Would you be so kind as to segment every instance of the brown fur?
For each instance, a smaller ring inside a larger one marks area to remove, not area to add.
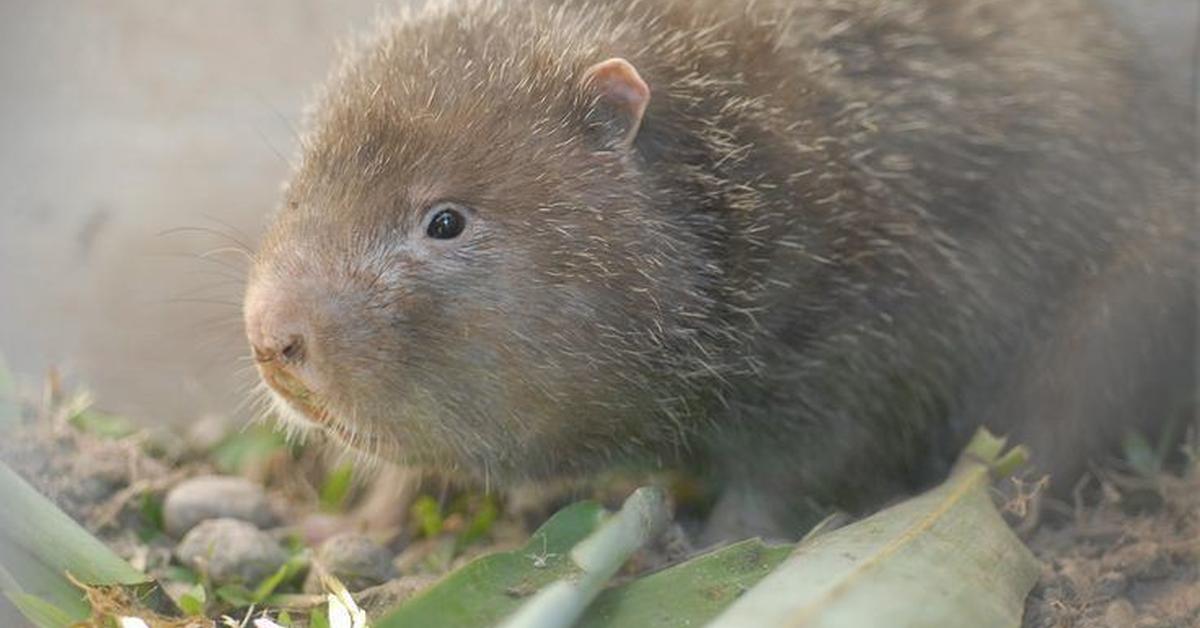
[[[329,382],[315,393],[346,439],[389,460],[501,481],[584,473],[621,459],[712,468],[726,478],[826,504],[864,505],[950,455],[979,422],[1023,437],[1065,472],[1136,413],[1159,414],[1167,372],[1192,369],[1191,127],[1165,101],[1131,45],[1085,0],[800,0],[777,2],[465,1],[402,15],[351,54],[318,103],[302,159],[252,273],[249,299],[267,289],[286,292],[317,319],[312,364]],[[579,87],[584,69],[611,56],[629,59],[651,88],[649,108],[631,149],[603,150],[591,139],[588,121],[599,104]],[[418,224],[430,202],[452,199],[472,208],[469,232],[453,242],[429,241]]]

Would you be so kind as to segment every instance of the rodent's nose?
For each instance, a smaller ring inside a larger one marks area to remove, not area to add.
[[[305,359],[305,341],[303,335],[291,335],[283,339],[271,338],[263,342],[257,342],[251,341],[251,345],[256,362],[263,363],[277,361],[287,364],[299,364]]]
[[[301,365],[308,359],[312,334],[310,328],[309,317],[302,307],[292,299],[282,298],[279,290],[253,290],[247,297],[245,305],[246,333],[256,362],[262,365],[270,364],[277,367],[293,367]]]

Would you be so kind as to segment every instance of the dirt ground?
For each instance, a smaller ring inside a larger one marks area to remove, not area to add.
[[[1077,504],[1055,504],[1057,522],[1040,525],[1027,541],[1043,564],[1042,578],[1029,599],[1025,626],[1042,628],[1193,628],[1200,625],[1200,474],[1194,468],[1183,476],[1167,473],[1146,477],[1109,470],[1095,470],[1079,487]]]

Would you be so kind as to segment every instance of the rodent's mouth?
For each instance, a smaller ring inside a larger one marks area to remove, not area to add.
[[[297,378],[275,363],[260,363],[259,368],[261,376],[270,389],[278,395],[280,399],[304,418],[323,427],[329,427],[335,424],[328,409],[317,397],[314,393]]]
[[[377,440],[374,435],[357,432],[344,425],[320,398],[297,378],[278,366],[268,363],[259,366],[264,381],[280,400],[304,419],[314,423],[348,444],[372,444]]]

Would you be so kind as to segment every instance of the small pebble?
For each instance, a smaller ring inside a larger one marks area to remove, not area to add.
[[[339,580],[352,592],[375,586],[385,582],[396,575],[392,565],[392,554],[387,549],[368,537],[352,534],[343,534],[329,538],[318,548],[314,561],[323,566],[326,572]],[[315,569],[310,571],[304,586],[305,592],[318,593],[324,590]]]
[[[188,532],[175,550],[175,555],[181,562],[194,569],[205,572],[215,584],[241,584],[252,586],[279,570],[288,559],[288,555],[270,534],[260,530],[250,523],[235,519],[211,519],[201,523]]]
[[[1107,628],[1128,628],[1134,625],[1137,618],[1135,609],[1129,600],[1122,598],[1113,601],[1106,607],[1103,618],[1103,625]]]
[[[167,494],[163,506],[164,523],[167,533],[176,538],[181,537],[202,521],[221,518],[237,519],[251,523],[260,528],[270,527],[276,524],[276,519],[269,506],[263,487],[243,478],[228,476],[199,476],[180,483]]]

